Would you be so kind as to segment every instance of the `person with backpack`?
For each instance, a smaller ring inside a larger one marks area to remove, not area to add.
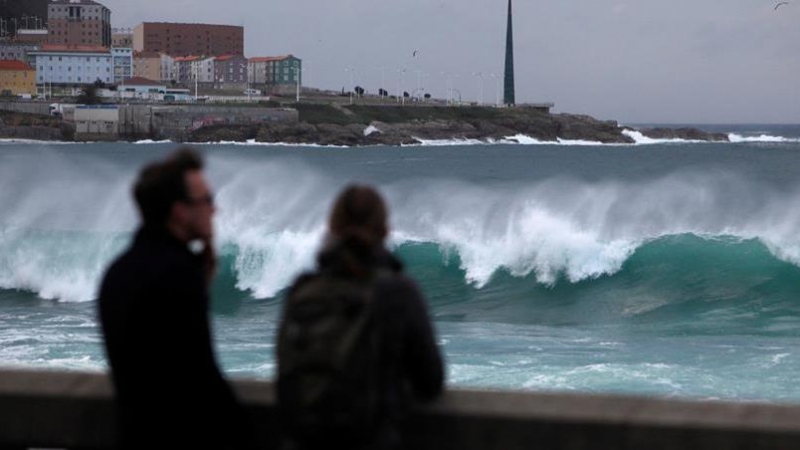
[[[301,275],[289,289],[284,306],[277,346],[278,375],[277,386],[279,416],[290,448],[304,449],[339,448],[392,450],[403,448],[399,429],[405,411],[412,400],[432,400],[443,391],[443,364],[424,299],[415,282],[404,274],[402,264],[386,250],[384,243],[388,230],[386,205],[376,190],[368,186],[350,185],[338,196],[331,212],[327,239],[318,256],[318,266],[315,271]]]

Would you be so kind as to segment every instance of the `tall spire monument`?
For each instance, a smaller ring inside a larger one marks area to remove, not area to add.
[[[505,66],[504,85],[504,104],[508,106],[513,106],[515,103],[514,68],[513,45],[512,16],[512,2],[509,0],[508,5],[507,37],[506,44]]]

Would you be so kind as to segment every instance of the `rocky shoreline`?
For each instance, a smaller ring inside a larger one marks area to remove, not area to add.
[[[632,144],[636,141],[629,135],[628,131],[639,131],[645,138],[724,142],[730,140],[726,134],[711,133],[695,128],[665,128],[633,129],[621,126],[615,121],[599,120],[586,115],[552,114],[528,108],[431,108],[363,107],[343,108],[339,111],[307,112],[300,110],[300,122],[296,124],[227,125],[209,126],[193,131],[188,140],[192,142],[216,142],[223,141],[329,145],[334,146],[366,146],[387,145],[392,146],[416,144],[422,140],[443,141],[474,140],[486,142],[514,141],[523,136],[544,142],[573,141],[595,142],[605,144]]]
[[[729,140],[727,134],[711,133],[695,128],[666,128],[634,129],[620,126],[616,121],[599,120],[586,115],[564,114],[552,114],[531,108],[429,107],[355,106],[350,107],[330,105],[298,105],[299,121],[295,123],[270,123],[235,125],[230,124],[206,126],[187,133],[187,142],[242,142],[251,141],[267,143],[308,144],[332,146],[392,146],[416,144],[421,140],[507,142],[519,141],[523,136],[543,142],[580,141],[608,144],[632,144],[636,141],[630,135],[632,130],[653,139],[725,142]],[[0,117],[0,138],[70,141],[74,138],[74,127],[55,118],[5,112]]]

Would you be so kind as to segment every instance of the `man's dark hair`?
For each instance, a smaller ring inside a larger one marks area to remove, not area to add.
[[[177,201],[189,200],[185,182],[185,174],[190,171],[203,169],[204,165],[202,157],[194,150],[183,146],[164,160],[149,164],[142,169],[134,186],[133,194],[141,215],[144,225],[161,227],[166,224],[172,205]]]

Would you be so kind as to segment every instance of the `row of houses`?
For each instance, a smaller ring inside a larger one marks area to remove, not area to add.
[[[174,57],[161,53],[136,53],[130,48],[71,45],[29,45],[0,43],[0,59],[15,59],[23,62],[31,67],[22,70],[18,64],[0,65],[0,71],[20,72],[19,76],[8,74],[3,78],[27,78],[32,70],[35,85],[41,86],[78,87],[99,81],[105,84],[119,84],[130,78],[137,77],[170,84],[190,85],[196,83],[219,88],[239,88],[254,87],[273,92],[287,91],[302,84],[302,61],[292,55],[273,57],[246,58],[237,54],[212,57],[194,56]],[[6,85],[0,81],[0,87],[13,95],[37,93],[35,88]]]
[[[98,82],[114,86],[134,77],[172,85],[202,84],[218,88],[252,88],[275,93],[292,90],[302,85],[302,61],[294,56],[244,58],[244,28],[240,26],[184,23],[144,22],[132,28],[111,28],[111,10],[95,0],[26,0],[8,12],[9,17],[0,9],[0,25],[9,19],[15,24],[10,36],[0,32],[0,61],[16,60],[29,65],[0,64],[1,80],[15,80],[14,85],[0,80],[0,92],[13,95],[35,94],[37,90],[44,92],[54,87],[78,89],[82,86]],[[32,76],[35,85],[32,90],[27,84]],[[43,27],[39,18],[45,18]]]
[[[266,57],[246,58],[240,55],[226,55],[214,57],[190,56],[173,58],[165,54],[140,54],[134,56],[134,75],[148,79],[186,84],[196,82],[221,86],[230,85],[264,86],[271,87],[302,85],[302,60],[292,55]]]

